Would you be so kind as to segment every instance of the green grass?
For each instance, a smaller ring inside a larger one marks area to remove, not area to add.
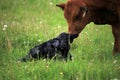
[[[86,28],[85,28],[77,39],[71,44],[71,48],[70,52],[73,56],[75,60],[66,62],[57,60],[55,61],[52,60],[48,61],[41,60],[24,63],[21,63],[17,62],[17,60],[28,53],[29,49],[36,45],[55,37],[61,33],[62,32],[67,32],[67,24],[63,16],[63,14],[62,10],[61,10],[55,6],[57,3],[61,3],[67,1],[65,0],[1,0],[0,3],[0,57],[0,80],[120,80],[120,56],[113,57],[112,55],[112,51],[114,43],[113,35],[112,34],[111,27],[108,25],[96,25],[93,23],[88,24]],[[7,28],[3,28],[6,26],[7,24]]]

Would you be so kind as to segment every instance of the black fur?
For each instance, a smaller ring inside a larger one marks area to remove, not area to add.
[[[56,55],[60,55],[62,57],[60,58],[67,59],[68,57],[68,53],[70,49],[69,38],[69,34],[68,34],[64,32],[62,33],[58,36],[58,37],[45,42],[39,45],[38,45],[31,49],[30,50],[28,54],[29,55],[27,55],[24,57],[20,59],[20,61],[25,62],[28,60],[33,59],[50,58],[48,59],[50,59],[56,56]],[[71,53],[69,58],[72,59]]]

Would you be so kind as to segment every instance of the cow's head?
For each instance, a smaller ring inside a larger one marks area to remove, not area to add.
[[[88,10],[85,4],[81,2],[78,0],[68,0],[67,3],[61,4],[56,5],[61,8],[64,12],[64,16],[67,21],[68,25],[68,33],[72,35],[75,35],[74,39],[75,38],[76,38],[78,34],[82,31],[85,26],[89,21],[88,22],[89,16],[88,14],[87,16],[88,12],[87,13]]]

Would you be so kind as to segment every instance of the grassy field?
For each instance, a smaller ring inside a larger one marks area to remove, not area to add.
[[[62,10],[61,10],[55,6],[57,3],[61,3],[67,1],[65,0],[0,0],[0,80],[120,80],[120,56],[113,57],[112,55],[112,51],[114,43],[113,44],[114,41],[111,29],[112,28],[108,25],[96,25],[93,23],[88,24],[77,39],[76,38],[72,44],[71,43],[71,48],[70,52],[73,56],[75,60],[66,62],[57,60],[55,61],[51,60],[47,61],[41,59],[41,60],[23,63],[17,62],[18,59],[22,57],[28,53],[29,49],[36,45],[55,37],[61,33],[62,32],[67,32],[67,24],[63,16],[63,14]]]

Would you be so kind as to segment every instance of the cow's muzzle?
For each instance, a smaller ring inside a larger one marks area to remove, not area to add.
[[[70,43],[72,43],[74,39],[78,37],[80,35],[76,34],[69,34],[70,39]]]

